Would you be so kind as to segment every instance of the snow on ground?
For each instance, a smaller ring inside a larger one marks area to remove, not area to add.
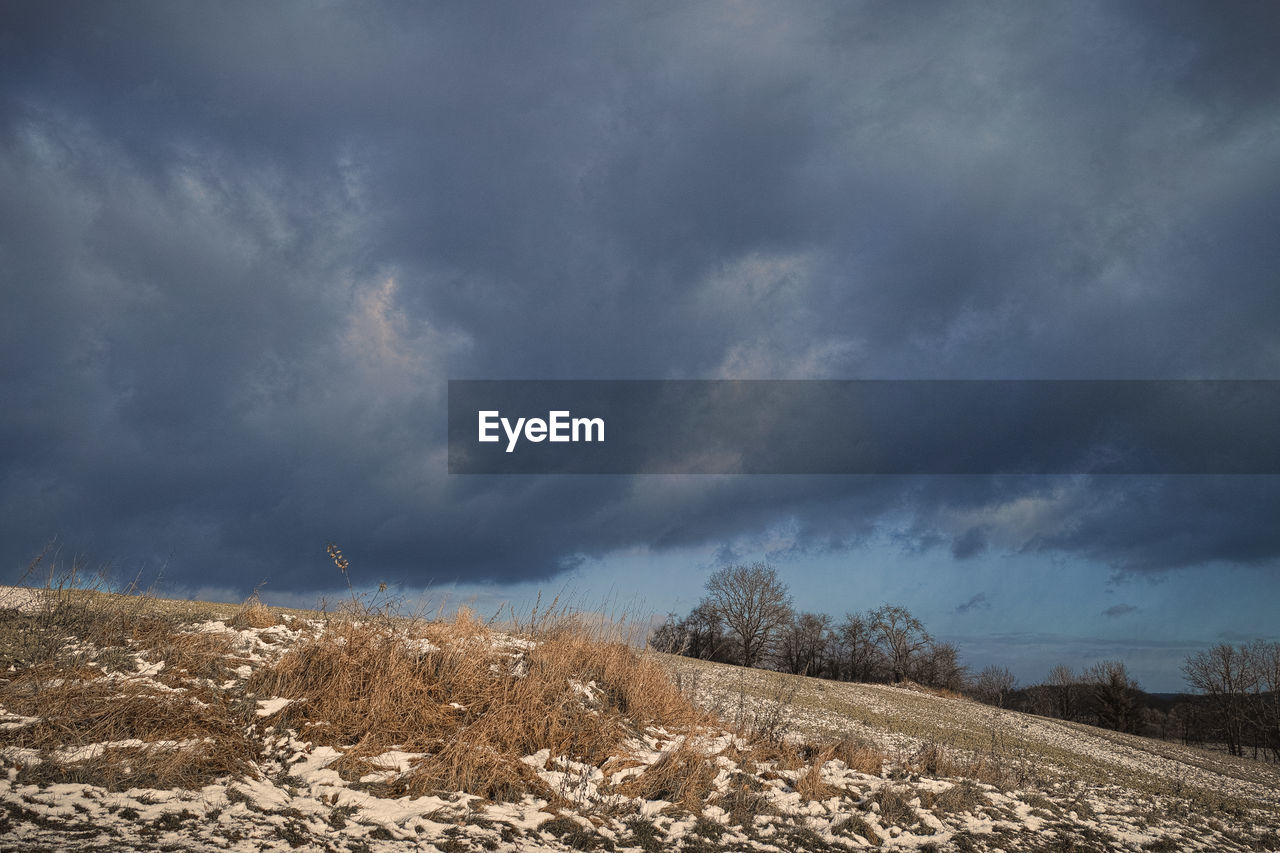
[[[23,587],[0,586],[0,610],[12,609],[22,613],[34,612],[37,608],[41,599],[41,590]]]
[[[891,755],[884,774],[865,773],[832,758],[807,779],[809,768],[778,761],[746,765],[740,737],[728,730],[695,738],[651,728],[627,743],[625,760],[612,767],[586,765],[543,750],[523,760],[558,796],[497,803],[455,791],[425,796],[392,795],[392,782],[424,755],[395,748],[367,760],[372,770],[356,778],[338,772],[339,750],[309,742],[296,731],[266,728],[254,778],[224,778],[197,790],[109,789],[82,783],[40,784],[26,774],[39,761],[76,759],[128,743],[91,744],[73,756],[0,746],[0,850],[160,850],[499,851],[758,851],[928,850],[1280,850],[1280,778],[1275,768],[893,687],[831,683],[660,656],[688,694],[732,722],[775,725],[794,741],[860,736]],[[620,792],[631,778],[687,748],[699,751],[713,764],[712,795],[692,812],[664,800],[643,800]],[[256,669],[276,659],[308,631],[323,630],[323,623],[293,619],[288,625],[240,629],[219,621],[199,622],[188,631],[226,635],[237,655],[224,688],[239,690]],[[1029,768],[1012,784],[923,775],[915,759],[932,743]],[[279,721],[290,699],[251,695],[260,727]],[[129,680],[162,689],[165,661],[140,659]],[[590,704],[601,688],[590,680],[566,683],[566,695]],[[39,721],[0,708],[0,735]],[[34,607],[39,600],[0,591],[0,608]],[[515,637],[495,640],[516,659],[531,641]]]
[[[785,715],[789,732],[815,739],[857,733],[890,750],[917,751],[930,743],[961,745],[979,754],[994,752],[1010,761],[1033,761],[1038,770],[1094,780],[1121,780],[1139,787],[1158,789],[1196,788],[1261,802],[1280,809],[1280,767],[1193,748],[945,697],[914,689],[876,684],[840,683],[663,656],[679,680],[688,686],[698,703],[733,714],[740,703],[758,715],[780,711]]]

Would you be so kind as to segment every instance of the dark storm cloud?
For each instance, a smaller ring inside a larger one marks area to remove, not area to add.
[[[1272,143],[1279,78],[1271,5],[935,6],[925,15],[893,3],[796,8],[769,4],[526,7],[141,3],[85,6],[10,3],[0,25],[0,391],[0,537],[8,565],[20,565],[48,536],[125,561],[165,561],[175,582],[331,586],[321,546],[336,539],[354,560],[404,580],[538,577],[621,546],[726,544],[782,526],[796,550],[848,549],[885,526],[924,547],[946,542],[957,559],[1002,547],[1079,554],[1140,572],[1225,561],[1271,565],[1280,553],[1275,478],[451,478],[444,476],[445,378],[747,378],[884,377],[1280,378],[1274,228],[1280,209],[1280,152]]]
[[[1118,604],[1107,608],[1100,614],[1108,618],[1117,618],[1137,611],[1139,608],[1130,604]]]
[[[1046,527],[1027,543],[1030,548],[1086,555],[1110,563],[1122,571],[1151,572],[1208,564],[1216,561],[1246,565],[1274,565],[1280,543],[1263,519],[1280,511],[1280,484],[1274,476],[1218,477],[1106,478],[1062,502],[1056,510],[1064,522],[1057,531]]]
[[[991,605],[983,592],[979,592],[966,601],[956,606],[955,612],[959,614],[965,614],[978,609],[986,610],[990,609]]]

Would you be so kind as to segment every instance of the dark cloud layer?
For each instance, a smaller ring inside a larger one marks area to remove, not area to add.
[[[899,4],[652,4],[634,8],[140,3],[84,6],[10,3],[0,24],[0,388],[0,554],[15,567],[54,534],[79,551],[168,564],[175,582],[313,586],[316,557],[329,539],[400,580],[546,577],[579,558],[638,543],[662,547],[726,543],[785,523],[800,550],[848,549],[891,522],[912,547],[946,546],[958,560],[999,549],[1046,551],[1101,560],[1135,573],[1226,562],[1274,566],[1280,553],[1276,478],[450,478],[444,474],[445,378],[1278,378],[1280,150],[1273,144],[1280,76],[1275,5],[1166,3],[904,7]]]

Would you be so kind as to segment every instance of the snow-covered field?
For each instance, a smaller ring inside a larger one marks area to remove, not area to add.
[[[58,781],[40,768],[83,761],[138,743],[74,744],[74,749],[52,750],[20,745],[40,719],[0,707],[0,850],[439,850],[444,851],[633,850],[843,850],[867,848],[930,850],[1280,850],[1280,777],[1274,767],[990,708],[964,700],[881,686],[837,684],[654,655],[690,697],[722,714],[724,725],[694,733],[638,725],[615,758],[591,765],[543,749],[520,759],[544,784],[540,790],[502,803],[454,790],[413,796],[396,785],[426,754],[394,747],[364,759],[362,776],[342,768],[342,750],[323,745],[290,723],[290,708],[302,700],[249,692],[250,680],[305,639],[327,629],[322,621],[295,618],[265,628],[231,627],[223,619],[191,623],[184,632],[225,638],[233,656],[220,679],[203,687],[243,698],[257,753],[248,772],[224,775],[192,789],[159,789]],[[167,662],[140,650],[128,661],[81,676],[141,690],[181,692],[166,675]],[[751,729],[813,744],[844,738],[881,748],[884,758],[853,768],[849,751],[787,748],[753,749],[744,738]],[[688,774],[706,773],[696,803],[682,797],[679,774],[664,796],[637,794],[628,782],[693,754]],[[564,705],[593,713],[609,690],[592,679],[569,679],[563,687]],[[39,611],[38,593],[0,591],[0,621]],[[493,635],[488,642],[511,660],[514,677],[521,677],[529,640]],[[177,740],[147,744],[151,750],[185,750],[199,744]]]

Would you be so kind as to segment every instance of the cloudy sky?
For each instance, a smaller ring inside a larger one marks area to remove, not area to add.
[[[357,581],[492,603],[543,589],[647,612],[687,611],[710,572],[727,561],[768,559],[789,583],[799,607],[837,615],[890,601],[908,606],[976,667],[1005,662],[1024,680],[1041,679],[1050,665],[1123,657],[1147,689],[1177,690],[1186,653],[1222,639],[1280,638],[1280,477],[448,476],[444,441],[446,379],[917,378],[1280,379],[1280,7],[1270,3],[1170,2],[926,4],[845,3],[448,4],[6,3],[0,34],[0,559],[13,579],[46,542],[127,573],[161,571],[169,594],[237,598],[261,583],[267,600],[309,603],[343,583],[323,549],[332,540],[348,554]]]

